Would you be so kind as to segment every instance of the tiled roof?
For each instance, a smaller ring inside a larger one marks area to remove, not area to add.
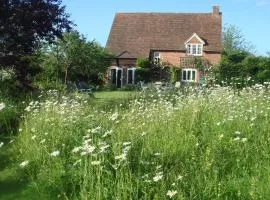
[[[221,13],[212,13],[120,13],[116,14],[114,19],[106,46],[106,49],[115,54],[120,54],[125,51],[127,52],[120,57],[138,58],[139,57],[148,57],[150,49],[173,50],[185,50],[185,42],[193,33],[197,33],[200,38],[204,40],[205,44],[204,50],[207,51],[221,52]]]

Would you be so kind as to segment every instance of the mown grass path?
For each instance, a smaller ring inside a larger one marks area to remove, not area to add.
[[[7,144],[1,148],[0,151],[0,200],[21,200],[36,199],[34,198],[33,197],[33,189],[31,192],[31,188],[28,183],[22,182],[18,179],[16,170],[17,166],[14,165],[12,151],[9,144]],[[0,138],[1,141],[3,141],[3,138]]]

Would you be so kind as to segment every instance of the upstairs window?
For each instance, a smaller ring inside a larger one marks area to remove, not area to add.
[[[187,44],[186,46],[187,50],[187,54],[190,55],[198,56],[202,56],[203,48],[203,44]]]
[[[205,45],[205,42],[195,33],[193,33],[191,37],[185,42],[185,46],[187,51],[187,55],[200,56],[204,55],[203,54],[203,45]]]

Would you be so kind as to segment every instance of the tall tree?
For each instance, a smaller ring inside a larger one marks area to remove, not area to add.
[[[227,25],[225,26],[224,26],[222,38],[223,51],[224,51],[228,54],[235,53],[236,51],[241,52],[255,53],[255,48],[251,43],[246,40],[243,34],[240,29],[236,26],[232,25]]]
[[[61,5],[61,0],[0,0],[0,65],[4,67],[10,66],[14,66],[18,75],[21,79],[25,79],[28,73],[29,59],[24,59],[24,57],[31,56],[34,52],[40,41],[45,40],[51,42],[57,37],[60,37],[65,30],[69,30],[72,24],[67,13],[65,13],[65,7]]]

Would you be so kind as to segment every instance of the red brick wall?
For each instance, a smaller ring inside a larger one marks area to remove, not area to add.
[[[171,64],[175,66],[179,66],[180,64],[180,57],[184,57],[185,55],[185,53],[177,52],[160,52],[160,57],[161,61],[170,63]]]
[[[187,57],[186,53],[185,52],[173,51],[170,52],[166,51],[167,52],[163,51],[165,52],[160,52],[160,57],[161,61],[167,62],[177,67],[181,66],[180,65],[180,58],[183,57]],[[135,67],[136,65],[136,59],[119,59],[119,66],[123,68],[123,84],[127,83],[126,82],[126,78],[127,68],[130,67]],[[207,59],[212,65],[218,64],[220,62],[221,56],[219,53],[215,53],[203,52],[203,56],[201,58]],[[111,66],[108,70],[108,71],[115,66],[116,66],[116,61],[113,61]],[[198,81],[200,77],[200,73],[197,73],[196,79],[196,83]]]
[[[119,59],[119,66],[135,66],[136,64],[136,59]],[[118,65],[116,64],[116,60],[114,60],[111,65],[114,66]]]
[[[160,52],[160,57],[162,61],[167,62],[175,66],[179,66],[180,64],[180,57],[187,57],[186,53],[182,52],[170,51],[172,52],[165,51],[164,52]],[[221,58],[221,56],[219,53],[215,53],[203,52],[203,54],[202,58],[206,59],[211,63],[214,65],[219,63]],[[136,59],[119,59],[119,66],[123,66],[127,67],[136,66]],[[111,65],[114,66],[116,66],[116,61],[113,61]]]
[[[214,66],[215,65],[219,63],[221,58],[221,54],[219,53],[204,53],[204,58],[210,61],[210,64],[211,62]]]
[[[160,52],[160,57],[162,61],[167,62],[175,66],[179,66],[180,64],[180,57],[187,57],[186,53],[182,52]],[[204,58],[208,60],[208,61],[214,65],[218,63],[219,63],[221,56],[219,53],[208,53],[204,52],[202,58]]]

